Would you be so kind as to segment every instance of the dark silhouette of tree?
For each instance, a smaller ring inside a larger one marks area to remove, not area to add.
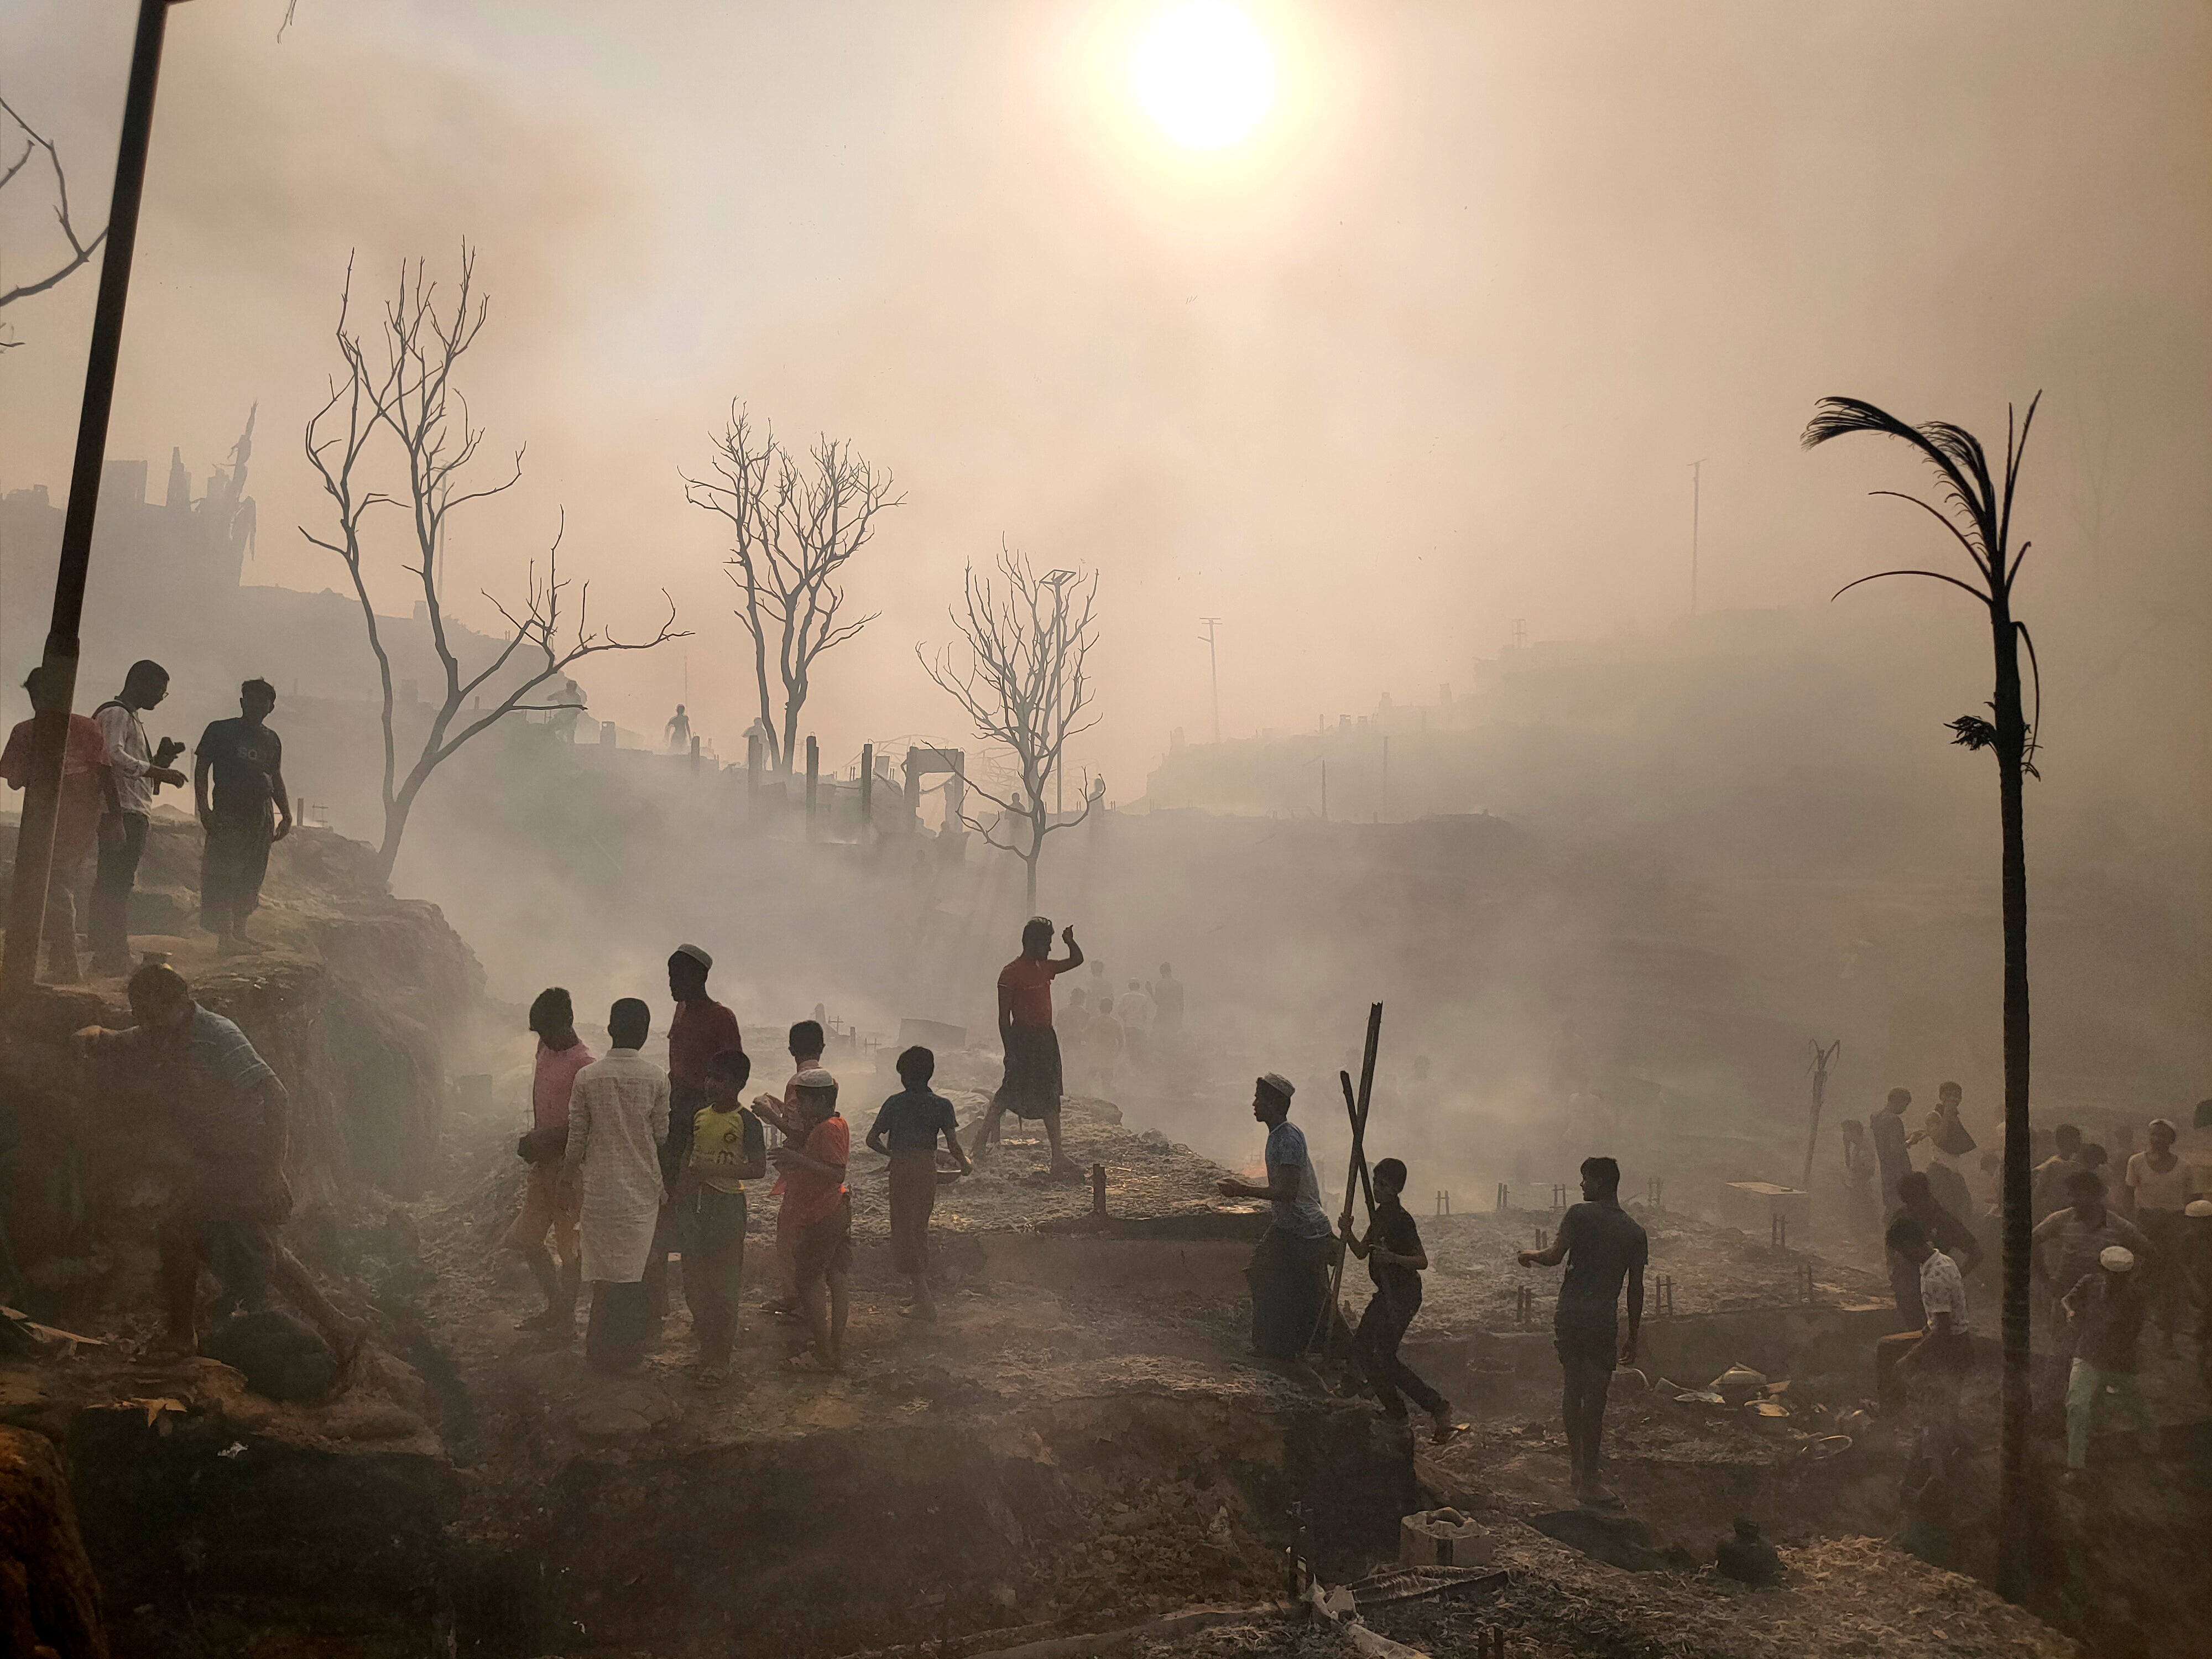
[[[1022,857],[1025,868],[1027,908],[1036,908],[1039,864],[1048,834],[1080,823],[1102,805],[1103,780],[1086,783],[1083,811],[1071,817],[1056,817],[1047,805],[1048,792],[1064,763],[1066,742],[1097,723],[1085,716],[1095,699],[1095,684],[1087,673],[1087,654],[1095,642],[1094,607],[1098,577],[1093,573],[1086,584],[1072,573],[1036,574],[1026,557],[1003,548],[997,562],[1006,586],[1000,589],[969,565],[963,577],[964,612],[950,613],[962,639],[962,662],[950,644],[933,660],[917,648],[925,672],[961,705],[979,738],[1011,751],[1019,783],[1008,799],[969,776],[966,788],[1001,809],[1001,817],[992,826],[963,811],[963,821],[992,846]],[[1000,840],[994,831],[1009,827],[1009,840]]]
[[[509,603],[483,593],[507,624],[502,645],[482,667],[466,672],[449,641],[439,550],[447,519],[455,509],[507,490],[520,478],[521,450],[504,480],[483,488],[466,488],[462,478],[484,438],[453,382],[454,371],[484,325],[489,301],[472,297],[474,254],[463,245],[459,284],[449,311],[442,313],[422,260],[401,270],[396,291],[384,309],[375,356],[349,329],[350,261],[335,333],[347,379],[330,381],[330,397],[305,427],[305,453],[335,506],[335,540],[301,529],[307,540],[342,557],[351,578],[381,678],[385,828],[379,854],[379,876],[388,882],[413,805],[434,771],[471,739],[514,713],[572,711],[566,675],[581,659],[602,653],[645,650],[688,635],[674,629],[675,605],[651,638],[627,642],[590,623],[588,583],[577,590],[573,621],[564,615],[570,583],[558,576],[557,556],[566,519],[552,540],[543,579],[531,564],[522,599]],[[404,777],[398,774],[393,675],[368,585],[362,530],[369,512],[382,506],[408,508],[415,562],[400,567],[419,582],[431,642],[443,672],[443,692],[416,756]],[[368,487],[359,475],[380,429],[405,461],[404,499]],[[489,707],[471,706],[489,689]]]
[[[53,211],[70,252],[48,275],[0,290],[0,308],[51,289],[88,263],[106,236],[105,227],[86,241],[80,239],[71,219],[66,178],[57,145],[34,130],[5,99],[0,99],[0,111],[24,135],[24,149],[11,163],[0,152],[0,192],[15,181],[36,152],[43,151],[53,176],[57,200]],[[19,341],[0,339],[0,351],[21,344]]]
[[[837,580],[845,565],[872,539],[877,514],[903,499],[891,495],[892,474],[875,471],[848,443],[820,437],[800,464],[765,425],[757,436],[747,411],[734,404],[724,432],[714,439],[714,481],[684,477],[687,501],[728,520],[733,538],[725,570],[743,597],[736,615],[753,641],[760,722],[775,769],[789,775],[799,744],[799,722],[817,659],[859,634],[875,613],[842,623],[836,619],[846,598]],[[780,721],[769,670],[772,641],[782,697]]]
[[[2040,685],[2032,638],[2013,613],[2014,586],[2030,543],[2011,548],[2012,520],[2019,471],[2040,392],[2015,427],[2010,406],[2002,470],[1993,478],[1982,443],[1961,427],[1941,422],[1914,428],[1869,402],[1840,397],[1821,398],[1802,440],[1807,448],[1850,433],[1875,433],[1906,441],[1934,469],[1941,483],[1941,506],[1899,491],[1876,491],[1911,501],[1933,517],[1965,549],[1975,580],[1925,569],[1883,571],[1846,586],[1896,574],[1927,577],[1970,592],[1987,611],[1996,672],[1989,718],[1969,714],[1948,723],[1955,742],[1971,750],[1994,751],[1999,779],[2003,952],[2002,1033],[2005,1131],[2002,1165],[2002,1445],[1999,1524],[1999,1589],[2016,1600],[2026,1589],[2027,1455],[2032,1401],[2030,1372],[2030,1274],[2032,1179],[2029,1144],[2030,1028],[2023,799],[2024,779],[2035,773]],[[2034,681],[2036,718],[2024,711],[2020,650],[2025,644]]]

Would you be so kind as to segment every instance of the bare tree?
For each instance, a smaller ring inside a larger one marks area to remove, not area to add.
[[[24,150],[10,163],[0,152],[0,192],[15,181],[37,151],[43,151],[54,177],[56,196],[55,216],[70,249],[70,255],[46,276],[0,291],[0,308],[51,289],[89,262],[107,235],[106,227],[93,235],[88,242],[81,240],[71,220],[66,178],[56,144],[35,131],[5,99],[0,99],[0,110],[24,136]],[[0,351],[21,343],[0,339]]]
[[[330,397],[305,428],[305,452],[333,503],[337,526],[330,538],[301,528],[307,540],[340,556],[351,576],[381,681],[385,828],[379,854],[379,874],[388,882],[412,807],[433,772],[473,738],[517,712],[559,712],[571,705],[532,700],[583,658],[601,653],[647,650],[686,635],[674,629],[675,605],[650,639],[623,641],[590,623],[588,583],[577,590],[573,621],[564,616],[570,584],[557,574],[561,531],[553,537],[542,579],[531,563],[522,599],[511,603],[483,593],[505,623],[503,641],[487,663],[468,672],[450,643],[438,552],[449,514],[467,504],[501,494],[520,480],[522,451],[517,450],[504,480],[476,489],[462,481],[485,436],[453,383],[455,369],[484,325],[489,301],[473,295],[473,252],[463,245],[459,289],[445,312],[420,260],[410,273],[403,262],[395,293],[384,309],[374,356],[350,325],[350,261],[334,336],[347,378],[330,380]],[[370,593],[362,532],[368,514],[383,506],[408,509],[414,559],[400,567],[419,582],[431,643],[443,671],[443,694],[415,758],[403,777],[399,773],[392,667]],[[380,429],[405,461],[404,499],[367,486],[361,474]],[[470,705],[489,688],[489,708]]]
[[[1875,491],[1907,500],[1935,518],[1969,556],[1975,580],[1925,569],[1883,571],[1859,581],[1899,574],[1929,578],[1967,592],[1985,609],[1995,654],[1991,720],[1971,714],[1948,723],[1955,742],[1971,750],[1992,750],[1999,769],[2002,949],[2002,1042],[2006,1133],[2002,1159],[2002,1417],[1998,1557],[2000,1592],[2018,1600],[2027,1588],[2027,1439],[2032,1412],[2030,1351],[2031,1175],[2029,1141],[2030,1027],[2024,831],[2024,778],[2035,775],[2040,676],[2036,674],[2036,718],[2026,714],[2019,651],[2026,643],[2031,674],[2036,667],[2033,641],[2012,611],[2013,588],[2029,544],[2010,544],[2017,477],[2040,393],[2015,425],[2009,408],[2002,471],[1993,479],[1982,443],[1965,428],[1945,422],[1912,427],[1872,404],[1850,398],[1824,398],[1802,436],[1808,448],[1841,435],[1869,431],[1909,443],[1938,474],[1942,507],[1895,491]]]
[[[757,436],[746,410],[734,403],[724,431],[714,440],[713,480],[684,477],[687,501],[728,520],[733,537],[725,570],[742,596],[736,615],[753,641],[759,716],[774,768],[788,775],[798,744],[799,719],[817,658],[861,632],[876,613],[839,623],[845,596],[838,580],[845,565],[872,539],[878,514],[903,501],[891,495],[892,474],[873,469],[845,442],[819,437],[801,464],[764,424]],[[769,669],[772,648],[781,695],[781,718]]]
[[[1095,642],[1094,609],[1098,577],[1060,571],[1036,574],[1026,556],[1003,547],[997,562],[1004,588],[968,567],[963,578],[964,613],[950,613],[963,643],[958,655],[950,644],[933,660],[917,649],[926,672],[963,708],[980,738],[1010,751],[1019,787],[1009,800],[970,777],[966,787],[1000,808],[1002,817],[992,826],[963,811],[963,822],[994,847],[1021,856],[1025,865],[1027,906],[1036,907],[1040,860],[1048,835],[1085,821],[1101,805],[1103,780],[1086,781],[1084,810],[1071,818],[1048,811],[1046,793],[1061,773],[1067,740],[1097,724],[1085,717],[1095,699],[1095,684],[1087,673],[1087,654]]]

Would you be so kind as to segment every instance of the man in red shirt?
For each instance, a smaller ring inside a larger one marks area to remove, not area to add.
[[[668,1135],[659,1152],[665,1189],[672,1192],[690,1159],[696,1113],[705,1102],[708,1069],[716,1056],[724,1052],[744,1053],[741,1032],[733,1012],[708,995],[707,985],[714,958],[702,948],[689,943],[679,945],[667,961],[669,989],[677,1006],[668,1032],[671,1117]],[[656,1318],[668,1311],[666,1256],[678,1247],[674,1211],[665,1207],[646,1268],[644,1281]]]
[[[769,1152],[785,1185],[781,1219],[794,1230],[799,1299],[812,1333],[815,1362],[823,1370],[839,1371],[848,1304],[847,1282],[851,1260],[851,1206],[845,1176],[849,1154],[849,1127],[837,1111],[837,1084],[830,1073],[816,1068],[801,1073],[796,1080],[796,1124],[804,1133],[803,1145],[787,1144]]]
[[[76,943],[76,909],[71,884],[93,848],[102,816],[119,812],[106,740],[97,723],[86,715],[70,714],[43,933],[47,944],[48,981],[69,985],[82,982]],[[13,728],[0,755],[0,776],[12,790],[26,788],[29,779],[35,720],[24,720]],[[23,684],[35,709],[40,706],[43,668],[33,668]]]
[[[1060,934],[1070,952],[1063,960],[1049,960],[1054,927],[1049,918],[1034,917],[1024,927],[1022,954],[1005,967],[998,980],[999,1025],[1005,1057],[1004,1078],[990,1104],[975,1144],[975,1154],[997,1139],[1001,1117],[1009,1109],[1024,1120],[1042,1121],[1049,1143],[1051,1172],[1056,1176],[1077,1172],[1063,1153],[1060,1111],[1062,1089],[1062,1060],[1053,1023],[1052,982],[1058,975],[1081,965],[1085,959],[1071,926]]]
[[[578,1233],[581,1188],[562,1178],[571,1097],[576,1075],[598,1058],[576,1033],[569,992],[558,987],[542,991],[529,1010],[529,1028],[538,1037],[532,1088],[532,1128],[518,1146],[529,1168],[523,1208],[504,1243],[523,1256],[547,1302],[544,1312],[521,1322],[520,1328],[565,1340],[573,1334],[575,1308],[581,1287]],[[546,1247],[547,1232],[551,1232],[559,1264]]]

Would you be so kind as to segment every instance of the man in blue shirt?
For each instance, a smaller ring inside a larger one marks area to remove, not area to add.
[[[1253,1293],[1252,1349],[1255,1355],[1273,1359],[1293,1359],[1309,1346],[1328,1301],[1327,1273],[1336,1247],[1332,1227],[1320,1200],[1319,1186],[1301,1129],[1287,1121],[1294,1085],[1273,1072],[1256,1080],[1253,1116],[1269,1129],[1264,1158],[1267,1184],[1261,1188],[1231,1176],[1217,1183],[1224,1197],[1267,1200],[1273,1206],[1270,1224],[1256,1249],[1246,1274]]]
[[[368,1327],[337,1312],[277,1234],[294,1206],[284,1169],[289,1146],[287,1091],[235,1024],[197,1004],[184,978],[166,964],[150,963],[136,970],[126,988],[136,1024],[118,1032],[89,1026],[75,1035],[81,1056],[125,1056],[161,1097],[195,1168],[192,1186],[165,1214],[156,1230],[167,1330],[166,1347],[183,1356],[197,1352],[196,1313],[199,1269],[204,1263],[222,1280],[227,1297],[252,1308],[271,1284],[316,1326],[343,1370],[350,1367]]]

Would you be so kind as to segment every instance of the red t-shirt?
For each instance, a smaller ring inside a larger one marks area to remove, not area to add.
[[[836,1167],[839,1173],[825,1176],[810,1170],[793,1168],[785,1175],[781,1222],[792,1227],[809,1226],[832,1215],[847,1188],[841,1173],[849,1157],[850,1139],[848,1124],[840,1115],[834,1114],[813,1128],[800,1150],[806,1157]]]
[[[58,865],[73,864],[91,849],[105,806],[100,775],[109,759],[106,739],[98,725],[88,716],[73,714],[70,716],[56,832],[55,859]],[[34,721],[26,720],[14,727],[0,756],[0,778],[15,789],[27,787],[32,757]]]
[[[674,1089],[703,1090],[710,1062],[721,1052],[744,1050],[738,1022],[729,1008],[708,998],[697,1002],[679,1004],[668,1030],[670,1082]]]
[[[1000,991],[1011,994],[1012,1020],[1018,1026],[1050,1028],[1053,1024],[1052,985],[1054,979],[1073,963],[1035,959],[1024,954],[1006,965],[998,980]]]

